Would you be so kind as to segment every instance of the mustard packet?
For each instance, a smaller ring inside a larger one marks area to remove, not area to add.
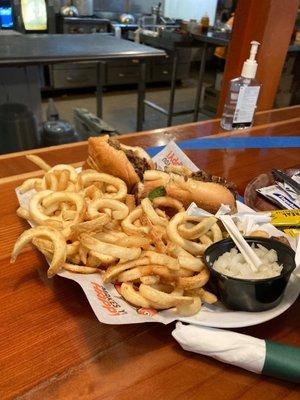
[[[271,222],[274,226],[278,226],[278,227],[282,226],[291,227],[300,227],[300,209],[293,209],[291,210],[277,210],[271,211]]]

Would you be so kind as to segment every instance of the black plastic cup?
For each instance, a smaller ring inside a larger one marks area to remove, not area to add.
[[[267,238],[249,237],[244,237],[248,244],[261,245],[268,249],[273,249],[277,252],[278,258],[278,263],[283,266],[280,276],[264,279],[241,279],[225,275],[213,269],[214,262],[224,253],[229,251],[236,246],[232,239],[226,239],[215,243],[207,248],[204,254],[204,261],[211,273],[210,284],[211,288],[226,307],[233,310],[257,312],[272,309],[280,303],[291,274],[295,267],[295,252],[288,246],[277,240]]]

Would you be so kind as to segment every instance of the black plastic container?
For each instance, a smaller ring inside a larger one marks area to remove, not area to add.
[[[283,266],[282,272],[279,276],[265,279],[241,279],[227,276],[213,269],[213,265],[215,260],[224,253],[229,251],[236,246],[232,239],[226,239],[215,243],[207,248],[204,254],[204,261],[211,273],[211,278],[210,280],[211,288],[226,307],[234,310],[255,312],[268,310],[278,305],[282,298],[291,274],[295,267],[295,252],[288,246],[278,241],[273,239],[253,237],[244,237],[249,245],[255,244],[259,244],[269,249],[274,249],[278,255],[278,263]]]

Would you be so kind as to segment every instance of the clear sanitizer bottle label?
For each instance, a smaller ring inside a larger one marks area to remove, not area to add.
[[[237,101],[235,112],[233,118],[233,123],[247,123],[252,122],[254,114],[259,93],[260,89],[260,86],[242,86],[240,89]]]

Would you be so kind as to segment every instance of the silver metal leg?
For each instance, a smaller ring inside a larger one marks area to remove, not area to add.
[[[171,83],[170,94],[169,105],[168,109],[168,113],[167,126],[171,126],[172,125],[172,121],[174,110],[175,91],[176,87],[177,65],[178,67],[178,55],[176,50],[174,53],[172,72]]]
[[[105,77],[105,71],[106,63],[104,62],[98,62],[97,65],[97,81],[96,92],[97,112],[97,116],[102,119],[103,111],[103,89]]]
[[[141,59],[140,64],[140,79],[138,85],[138,92],[137,113],[137,131],[141,131],[143,128],[144,115],[145,111],[145,106],[144,102],[145,98],[146,75],[146,61]]]
[[[198,81],[194,107],[194,116],[193,120],[194,122],[198,121],[198,117],[200,101],[202,91],[204,74],[205,70],[206,60],[207,47],[207,43],[205,41],[203,48],[199,73]]]

